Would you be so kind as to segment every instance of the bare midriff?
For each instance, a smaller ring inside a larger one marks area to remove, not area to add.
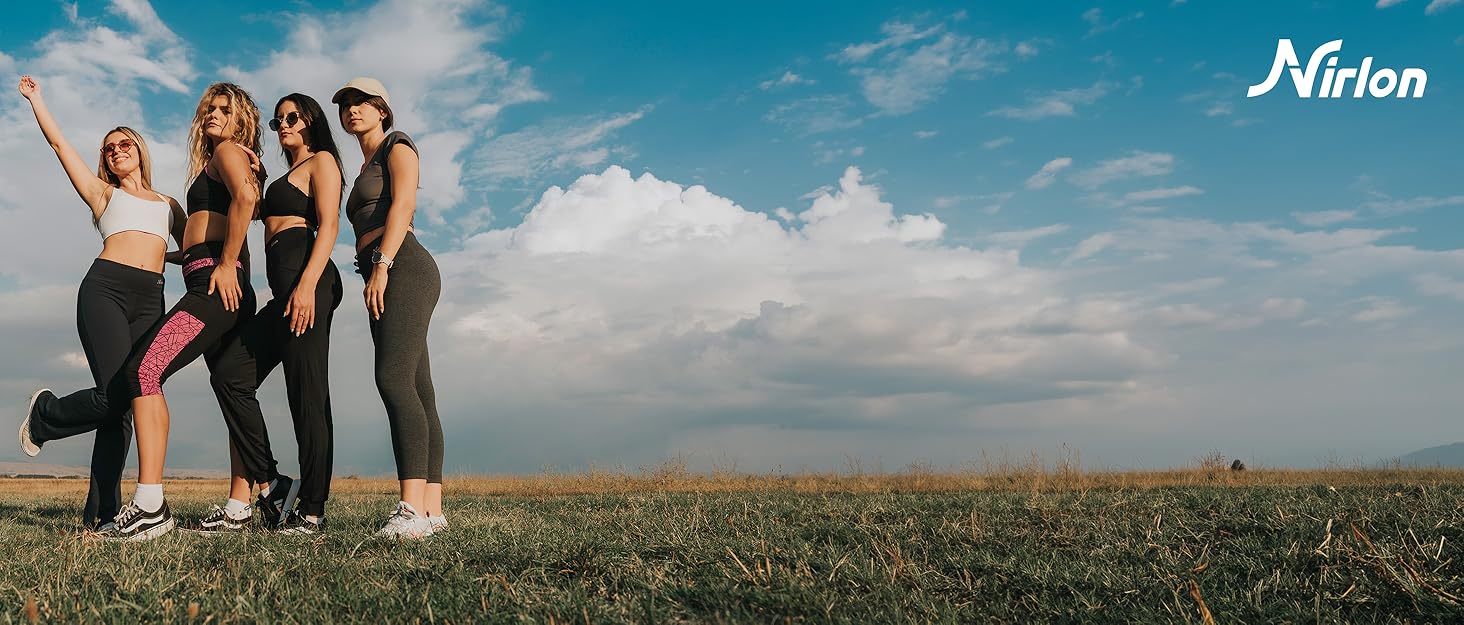
[[[162,273],[164,265],[164,256],[167,246],[167,241],[153,234],[139,231],[123,231],[106,238],[103,249],[98,258],[156,273]]]
[[[304,227],[309,227],[309,223],[305,218],[294,215],[282,216],[267,217],[263,220],[265,227],[265,241],[271,240],[279,233],[289,229]]]
[[[186,224],[182,249],[186,250],[196,245],[207,242],[222,241],[227,237],[228,219],[227,215],[208,211],[199,211],[189,216]]]
[[[381,226],[368,231],[357,238],[356,250],[358,253],[365,249],[380,238],[384,234],[385,226]],[[406,232],[414,232],[413,228],[409,226]]]

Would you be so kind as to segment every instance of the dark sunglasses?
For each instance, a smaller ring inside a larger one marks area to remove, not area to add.
[[[105,144],[101,149],[101,153],[104,157],[109,156],[118,150],[125,151],[130,151],[136,144],[130,139],[124,139],[117,142]]]
[[[297,112],[291,112],[283,117],[277,117],[269,120],[268,125],[271,131],[278,131],[282,128],[292,128],[300,121],[301,117]]]

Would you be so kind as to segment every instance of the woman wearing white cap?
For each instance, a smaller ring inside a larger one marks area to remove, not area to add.
[[[358,139],[365,161],[344,209],[356,235],[357,272],[366,279],[364,295],[375,352],[375,380],[387,412],[400,485],[400,502],[377,536],[383,538],[422,538],[447,528],[442,509],[443,438],[431,377],[427,341],[428,326],[442,287],[437,263],[411,232],[420,167],[416,146],[406,134],[391,130],[394,120],[387,89],[374,78],[355,78],[333,94],[344,130]]]

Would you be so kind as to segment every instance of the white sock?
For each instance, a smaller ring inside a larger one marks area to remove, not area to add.
[[[250,508],[248,503],[230,497],[223,508],[226,516],[233,520],[240,520],[249,516]]]
[[[272,489],[278,482],[278,478],[277,478],[263,485],[260,490],[260,495],[267,498],[272,490]]]
[[[163,486],[161,483],[157,484],[143,484],[139,483],[134,494],[134,502],[143,510],[150,513],[155,512],[163,505],[164,499]]]
[[[312,523],[319,523],[322,518],[316,515],[304,515],[304,519]]]

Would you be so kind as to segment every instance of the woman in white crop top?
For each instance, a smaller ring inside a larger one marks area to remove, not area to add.
[[[96,430],[91,467],[91,485],[82,520],[92,529],[110,523],[120,507],[120,481],[132,434],[131,415],[108,418],[106,387],[130,352],[133,343],[156,323],[163,313],[163,269],[166,261],[178,262],[177,253],[167,254],[167,236],[181,242],[186,218],[178,201],[152,190],[147,145],[134,130],[120,126],[103,135],[96,172],[90,170],[82,156],[68,143],[44,102],[38,81],[23,75],[17,88],[30,103],[43,135],[56,154],[73,187],[90,210],[92,223],[103,236],[103,248],[79,287],[77,306],[77,327],[95,385],[60,398],[45,388],[32,395],[27,417],[20,423],[19,440],[25,454],[37,456],[43,443]]]

